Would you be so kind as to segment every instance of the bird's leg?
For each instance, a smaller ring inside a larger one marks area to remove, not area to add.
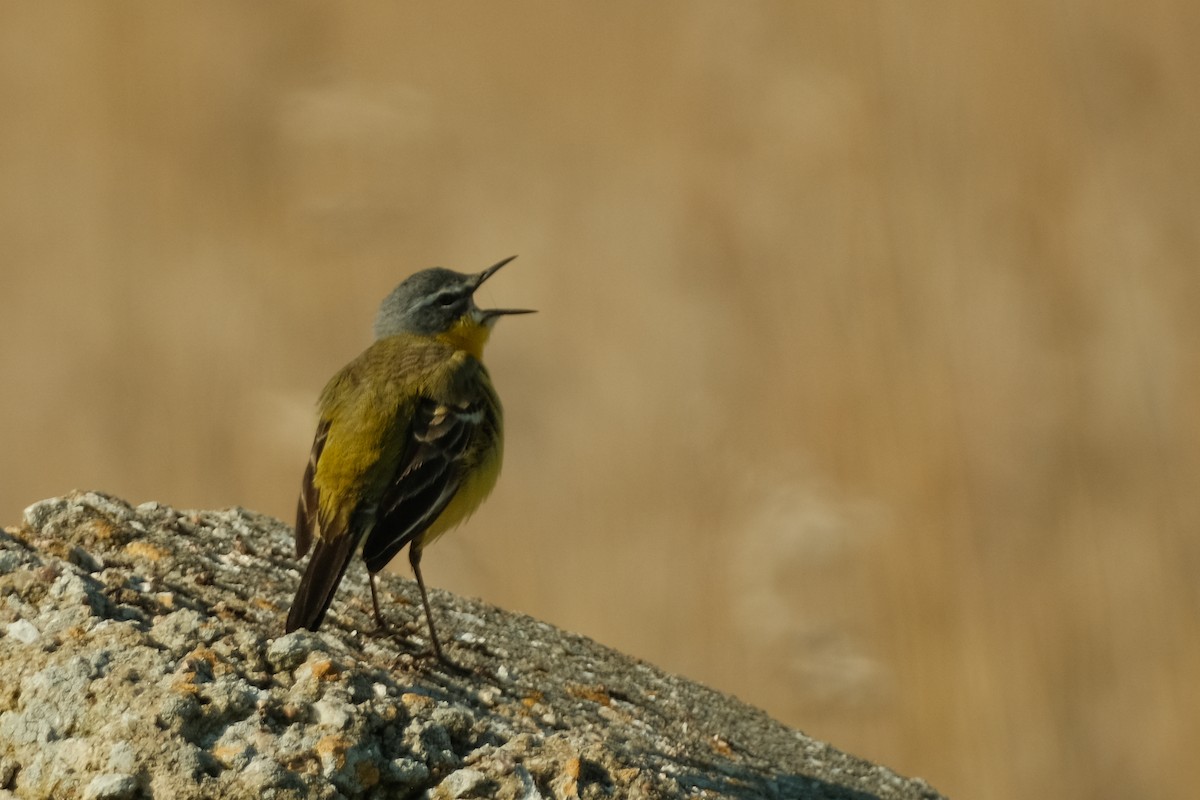
[[[380,632],[386,632],[388,628],[387,624],[381,612],[377,595],[376,581],[377,573],[369,572],[368,576],[375,618]]]
[[[421,549],[415,542],[409,546],[409,558],[418,586],[421,596],[430,632],[433,649],[438,660],[444,663],[450,663],[443,654],[435,628],[430,605],[420,568]]]

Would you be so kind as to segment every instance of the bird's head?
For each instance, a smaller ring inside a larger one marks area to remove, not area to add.
[[[492,326],[500,316],[534,312],[529,309],[481,309],[474,303],[474,293],[488,278],[512,260],[514,256],[505,259],[478,273],[466,274],[439,267],[422,270],[406,278],[384,299],[376,318],[374,328],[376,338],[380,339],[405,333],[424,335],[448,335],[476,345],[466,348],[473,350],[481,348]]]

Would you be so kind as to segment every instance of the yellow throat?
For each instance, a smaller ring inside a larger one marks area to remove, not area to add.
[[[472,313],[467,313],[461,317],[446,331],[437,335],[437,338],[459,349],[467,352],[478,360],[482,360],[482,350],[491,333],[491,323],[478,321]]]

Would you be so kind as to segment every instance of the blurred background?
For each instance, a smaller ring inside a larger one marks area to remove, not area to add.
[[[816,737],[929,781],[956,799],[1181,797],[1192,784],[1200,735],[1200,234],[1200,5],[1183,1],[796,4],[792,2],[438,4],[5,4],[0,7],[0,410],[4,417],[0,512],[8,525],[34,500],[88,488],[185,507],[245,506],[291,520],[323,382],[368,343],[376,304],[407,273],[433,264],[474,271],[516,252],[522,257],[482,290],[481,304],[537,307],[541,314],[501,322],[487,359],[508,411],[506,471],[490,503],[424,559],[430,583],[540,617],[735,694]]]

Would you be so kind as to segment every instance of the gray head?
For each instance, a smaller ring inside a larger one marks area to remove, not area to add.
[[[510,314],[533,313],[525,309],[479,309],[474,303],[473,294],[484,281],[506,264],[513,260],[514,256],[503,260],[479,273],[465,274],[438,267],[420,271],[403,280],[382,302],[374,324],[375,338],[383,338],[403,333],[430,335],[447,331],[466,315],[476,324],[490,327],[500,316]]]

